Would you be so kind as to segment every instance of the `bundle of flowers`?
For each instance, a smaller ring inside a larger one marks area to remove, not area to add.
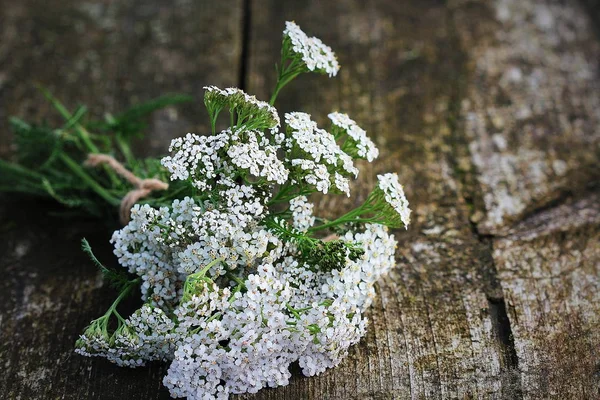
[[[133,158],[124,165],[97,153],[87,159],[96,168],[72,169],[70,175],[92,179],[94,193],[120,197],[125,226],[114,233],[111,240],[122,271],[110,271],[95,259],[86,241],[83,247],[121,291],[107,313],[92,321],[76,343],[76,352],[86,356],[101,356],[121,366],[138,367],[156,359],[171,363],[163,382],[173,396],[194,399],[228,398],[229,394],[244,393],[289,384],[291,363],[298,363],[305,376],[318,374],[338,364],[365,333],[367,321],[364,314],[375,296],[374,283],[394,266],[396,242],[387,228],[407,228],[411,212],[396,173],[378,175],[377,185],[361,206],[331,221],[315,216],[309,196],[316,192],[350,195],[350,182],[359,175],[356,159],[375,160],[379,151],[363,129],[344,113],[329,113],[330,126],[321,129],[306,112],[283,113],[283,125],[274,104],[280,90],[299,74],[313,71],[334,77],[340,68],[333,52],[317,38],[307,36],[294,22],[287,22],[283,37],[282,55],[275,92],[268,104],[236,88],[205,87],[204,100],[213,131],[203,136],[189,133],[172,141],[167,155],[153,168],[134,168],[141,163]],[[128,294],[139,292],[144,304],[129,317],[122,316],[116,308]],[[103,185],[112,175],[137,187],[125,195]],[[218,133],[216,127],[222,115],[226,115],[230,127]],[[102,175],[104,181],[95,181],[92,173]],[[148,173],[154,173],[158,179],[150,180]],[[47,178],[47,187],[55,187]]]

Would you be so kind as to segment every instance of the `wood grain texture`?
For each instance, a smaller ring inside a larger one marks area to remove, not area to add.
[[[0,305],[0,356],[2,372],[0,376],[0,391],[2,399],[76,399],[169,398],[160,383],[166,369],[158,365],[145,369],[121,369],[102,360],[81,357],[73,352],[73,345],[81,331],[90,321],[105,312],[112,302],[115,292],[104,285],[100,276],[80,249],[80,239],[85,236],[95,245],[97,253],[105,260],[110,253],[110,246],[107,242],[110,230],[94,221],[79,221],[74,225],[57,216],[51,217],[46,214],[61,210],[45,203],[4,201],[0,209],[1,255],[0,274],[5,278],[0,281],[1,300]]]
[[[457,12],[457,24],[469,27],[460,31],[462,41],[470,48],[469,55],[473,73],[468,81],[461,107],[462,121],[460,125],[468,139],[469,154],[461,160],[467,167],[463,180],[469,185],[473,204],[471,219],[480,234],[490,235],[493,245],[493,260],[507,309],[523,399],[592,399],[600,397],[598,369],[600,362],[598,328],[599,324],[600,250],[598,209],[600,180],[598,161],[600,157],[600,89],[598,75],[600,64],[600,47],[594,25],[598,23],[597,14],[589,15],[577,2],[523,1],[502,0],[493,3],[494,18],[469,25],[469,16]],[[494,33],[482,40],[482,32]]]
[[[525,399],[553,398],[570,399],[593,399],[600,395],[600,380],[598,374],[600,359],[600,276],[600,196],[594,194],[579,200],[544,211],[522,222],[512,229],[506,237],[494,241],[494,259],[508,306]]]
[[[573,192],[581,192],[591,185],[597,184],[600,178],[600,81],[597,76],[600,65],[600,45],[592,27],[592,21],[577,2],[562,3],[540,0],[535,1],[503,0],[493,4],[494,20],[477,20],[479,32],[488,24],[494,32],[482,42],[480,36],[468,37],[469,31],[463,30],[463,39],[470,48],[469,56],[474,68],[467,95],[462,103],[462,113],[465,119],[464,129],[468,137],[472,164],[476,171],[484,211],[472,216],[481,234],[502,235],[511,224]]]

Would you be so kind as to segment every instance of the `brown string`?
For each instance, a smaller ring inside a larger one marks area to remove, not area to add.
[[[142,179],[136,176],[113,157],[106,154],[89,154],[84,165],[95,167],[104,164],[108,166],[135,187],[125,195],[121,201],[119,213],[120,221],[125,226],[130,220],[130,216],[131,208],[141,199],[149,195],[152,191],[159,190],[167,190],[170,185],[157,179]]]

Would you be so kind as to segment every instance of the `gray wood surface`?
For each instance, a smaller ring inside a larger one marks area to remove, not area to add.
[[[97,116],[164,92],[188,92],[199,98],[205,84],[237,85],[265,100],[271,94],[284,20],[294,20],[306,31],[334,47],[342,67],[337,79],[304,75],[285,89],[277,105],[280,111],[302,110],[324,124],[328,111],[347,112],[366,129],[382,150],[379,161],[363,168],[352,201],[360,202],[373,186],[376,173],[398,171],[412,205],[414,223],[408,231],[397,231],[399,265],[379,286],[367,335],[338,367],[314,378],[295,377],[289,386],[240,397],[250,399],[595,399],[600,397],[600,84],[599,2],[557,2],[546,0],[433,1],[350,0],[286,2],[273,0],[113,2],[37,1],[3,1],[0,9],[0,155],[10,154],[7,115],[54,119],[31,83],[42,83],[68,104],[86,103]],[[128,370],[72,353],[74,340],[88,321],[104,311],[114,296],[79,249],[79,239],[86,235],[103,259],[110,259],[109,226],[52,216],[58,207],[2,198],[0,205],[0,299],[0,397],[11,399],[148,399],[169,398],[160,382],[166,366]],[[201,103],[156,113],[147,140],[140,144],[140,153],[160,153],[171,137],[208,128]],[[318,199],[320,213],[335,216],[351,205],[344,198],[331,196]]]

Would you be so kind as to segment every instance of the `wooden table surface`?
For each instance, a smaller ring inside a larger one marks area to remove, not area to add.
[[[336,80],[310,74],[299,78],[284,91],[277,106],[282,112],[301,109],[322,122],[331,109],[347,112],[364,127],[382,149],[380,160],[364,169],[352,201],[362,201],[378,172],[398,171],[414,212],[414,225],[399,233],[398,266],[379,286],[367,335],[338,367],[314,378],[295,377],[288,387],[264,390],[246,399],[600,399],[600,53],[598,1],[476,0],[309,0],[152,1],[0,0],[0,156],[9,157],[11,140],[6,119],[13,114],[31,120],[59,121],[33,85],[40,82],[71,107],[84,103],[98,116],[169,91],[194,94],[196,103],[154,113],[147,139],[139,144],[138,154],[163,154],[170,139],[191,132],[209,131],[201,100],[203,85],[237,86],[266,100],[272,89],[284,20],[294,20],[308,33],[319,37],[336,51],[342,68]],[[73,344],[88,322],[105,311],[115,295],[79,248],[80,237],[87,237],[103,260],[113,260],[108,239],[113,226],[106,222],[73,220],[57,214],[57,206],[2,196],[0,210],[0,399],[168,399],[161,382],[167,366],[158,364],[133,370],[73,354]],[[323,213],[338,213],[349,204],[332,195],[317,203]]]

